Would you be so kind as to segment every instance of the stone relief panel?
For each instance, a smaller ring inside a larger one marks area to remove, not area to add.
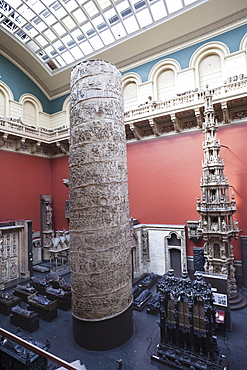
[[[31,274],[28,270],[28,227],[27,222],[23,221],[23,222],[18,221],[5,226],[0,228],[0,289],[4,288],[6,283],[20,277],[27,277]]]
[[[72,298],[72,307],[73,315],[80,319],[92,321],[113,317],[125,311],[132,303],[131,234],[130,226],[125,129],[123,119],[123,103],[121,87],[121,75],[116,67],[105,61],[94,60],[83,62],[72,69],[71,80],[71,128],[69,170],[70,198],[70,243]]]
[[[18,277],[18,253],[19,249],[18,240],[18,233],[16,230],[15,232],[11,232],[2,234],[2,268],[2,279],[0,280],[7,281],[12,280]]]
[[[51,195],[40,195],[41,215],[41,238],[43,254],[42,259],[46,260],[47,262],[49,259],[49,250],[54,232],[52,226],[53,228],[52,221],[52,199]]]

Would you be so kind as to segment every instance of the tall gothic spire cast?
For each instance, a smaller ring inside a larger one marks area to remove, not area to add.
[[[228,275],[229,284],[228,287],[229,293],[237,292],[235,273],[233,247],[231,244],[231,238],[237,239],[239,230],[237,223],[233,217],[236,212],[236,205],[233,186],[230,194],[228,179],[224,172],[224,161],[220,155],[220,151],[221,145],[216,136],[217,126],[212,100],[213,91],[209,90],[207,85],[204,95],[205,100],[204,113],[205,120],[203,124],[203,131],[205,138],[203,144],[204,158],[202,164],[202,168],[203,174],[200,185],[201,189],[201,201],[198,196],[197,203],[197,210],[200,216],[198,232],[203,238],[205,242],[204,247],[205,265],[204,267],[206,272],[218,273]]]

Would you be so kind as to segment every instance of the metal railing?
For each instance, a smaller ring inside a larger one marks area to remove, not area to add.
[[[0,327],[0,335],[2,336],[1,341],[3,341],[5,337],[6,338],[7,338],[18,344],[35,353],[51,361],[56,364],[65,368],[65,369],[72,370],[78,370],[78,368],[71,364],[60,358],[29,342],[16,335],[15,335]]]

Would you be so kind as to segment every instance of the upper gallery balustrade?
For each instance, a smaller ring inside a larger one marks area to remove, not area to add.
[[[136,109],[125,111],[124,116],[127,141],[132,141],[173,134],[193,129],[203,128],[203,107],[204,103],[203,92],[197,89],[178,94],[174,98],[160,102],[155,102],[150,99],[147,103],[139,105]],[[32,153],[35,153],[36,147],[44,144],[48,147],[53,146],[61,152],[67,155],[69,142],[69,128],[65,123],[65,116],[62,114],[60,119],[56,123],[56,127],[52,129],[27,125],[18,118],[0,118],[0,147],[4,147],[6,140],[14,140],[18,142],[15,146],[15,150],[19,150],[25,142],[33,145]],[[247,118],[247,76],[240,75],[227,79],[223,85],[214,89],[214,102],[215,117],[218,124],[233,123]]]

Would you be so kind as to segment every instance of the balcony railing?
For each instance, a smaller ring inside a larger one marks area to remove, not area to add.
[[[184,93],[177,94],[175,98],[159,102],[149,102],[141,105],[135,109],[124,112],[125,126],[135,124],[144,120],[149,120],[168,115],[173,116],[178,113],[193,109],[198,113],[198,109],[203,107],[204,102],[203,93],[197,89],[192,91],[188,91]],[[61,126],[54,129],[49,129],[41,127],[37,128],[32,126],[27,125],[19,119],[12,118],[8,119],[0,118],[0,132],[2,132],[2,137],[11,134],[24,139],[28,138],[28,139],[47,144],[56,143],[63,140],[69,140],[69,127],[66,127],[61,121]],[[225,84],[214,89],[214,103],[218,103],[222,104],[222,109],[227,109],[226,103],[227,101],[239,98],[246,97],[247,80],[247,76],[242,74],[228,79]],[[166,134],[167,130],[165,127],[162,134]],[[151,132],[153,130],[150,126]]]

